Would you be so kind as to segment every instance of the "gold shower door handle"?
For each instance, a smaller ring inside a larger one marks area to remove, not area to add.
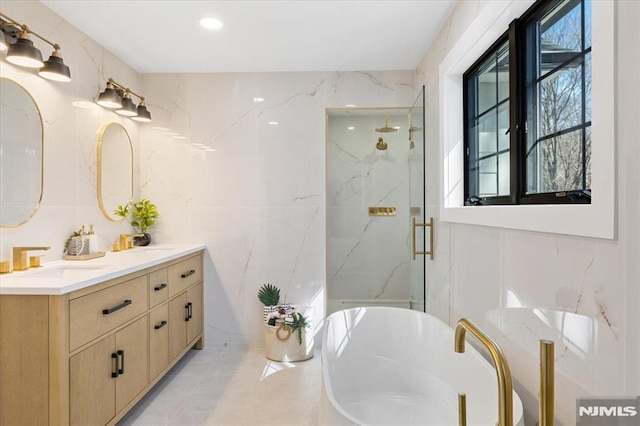
[[[417,255],[429,255],[431,261],[434,257],[433,251],[434,249],[434,225],[433,227],[434,222],[433,217],[430,218],[428,223],[417,223],[415,216],[412,219],[412,250],[413,260],[415,260]],[[416,251],[416,227],[430,227],[429,238],[429,251]]]

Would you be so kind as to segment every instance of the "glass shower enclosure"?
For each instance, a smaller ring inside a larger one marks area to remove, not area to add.
[[[391,306],[424,310],[425,279],[424,256],[413,254],[424,251],[425,228],[416,224],[424,224],[424,119],[423,90],[411,108],[345,108],[327,109],[326,168],[326,204],[327,314],[346,308],[360,306]]]

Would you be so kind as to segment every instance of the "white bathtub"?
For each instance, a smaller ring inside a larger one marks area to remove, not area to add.
[[[457,393],[464,392],[467,396],[467,425],[495,425],[498,419],[497,382],[495,368],[467,343],[465,354],[454,353],[454,331],[436,317],[412,310],[386,307],[365,307],[338,311],[328,317],[323,334],[322,355],[322,370],[323,398],[320,413],[320,425],[458,425]],[[524,426],[522,403],[514,391],[513,396],[514,425]],[[471,342],[474,337],[467,334],[467,340]]]

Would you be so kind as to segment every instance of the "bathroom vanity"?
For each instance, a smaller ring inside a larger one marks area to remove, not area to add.
[[[34,270],[0,276],[0,425],[115,425],[191,348],[202,349],[203,342],[203,244],[140,247],[84,262],[58,261]]]

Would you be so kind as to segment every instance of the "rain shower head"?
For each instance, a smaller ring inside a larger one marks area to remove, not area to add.
[[[385,114],[385,124],[384,126],[379,128],[375,128],[375,131],[381,133],[383,133],[396,132],[398,129],[391,127],[388,126],[388,116],[389,115]]]

